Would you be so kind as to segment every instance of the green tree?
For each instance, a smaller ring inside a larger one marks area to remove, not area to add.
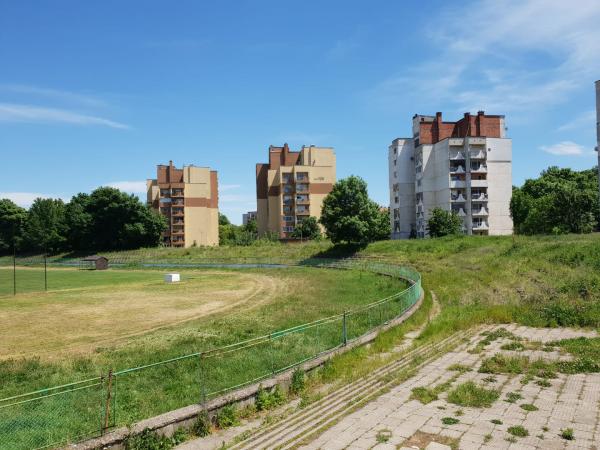
[[[71,198],[65,209],[65,216],[67,231],[67,245],[70,250],[84,250],[92,248],[91,236],[92,232],[93,217],[88,211],[88,207],[90,200],[89,194],[80,193]]]
[[[351,176],[335,183],[332,190],[325,198],[323,202],[322,211],[320,222],[324,225],[327,235],[334,244],[344,243],[364,245],[377,239],[388,238],[389,234],[384,237],[382,233],[382,224],[381,213],[377,204],[368,197],[367,184],[361,177]]]
[[[515,231],[522,234],[579,233],[585,233],[593,231],[600,221],[600,205],[598,199],[598,173],[597,168],[577,172],[567,168],[551,167],[541,173],[540,177],[526,180],[522,187],[513,189],[513,194],[510,205]]]
[[[69,240],[74,250],[114,250],[157,246],[160,241],[162,232],[167,229],[166,219],[142,203],[138,197],[124,193],[115,188],[107,187],[101,187],[92,192],[89,196],[81,195],[75,196],[67,207],[67,214],[73,213],[76,217],[66,217],[69,229]]]
[[[251,233],[257,234],[257,223],[255,219],[250,219],[244,226],[245,231]]]
[[[291,235],[292,238],[299,239],[315,240],[321,238],[321,230],[315,217],[309,216],[296,225]]]
[[[427,223],[427,230],[430,237],[439,237],[451,235],[458,235],[462,233],[463,219],[454,212],[447,211],[441,208],[437,207],[432,210]]]
[[[19,249],[22,237],[22,231],[27,218],[27,211],[23,208],[17,205],[12,201],[8,199],[0,199],[0,253],[6,254],[12,252],[14,244]]]
[[[66,208],[63,201],[59,199],[41,198],[37,198],[30,207],[24,233],[25,239],[25,245],[32,250],[43,251],[51,253],[57,253],[65,249],[67,240]]]
[[[218,215],[219,225],[230,225],[231,223],[227,216],[226,215],[219,212]]]

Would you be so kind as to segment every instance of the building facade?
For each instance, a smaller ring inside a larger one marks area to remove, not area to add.
[[[198,167],[191,165],[178,169],[173,166],[174,162],[170,161],[169,165],[157,165],[157,178],[147,180],[147,203],[167,219],[169,226],[168,230],[163,233],[163,241],[166,246],[185,247],[209,245],[218,245],[219,241],[218,212],[218,181],[217,172],[204,167]]]
[[[596,113],[597,143],[596,150],[598,153],[598,167],[599,189],[599,196],[600,194],[600,80],[595,82],[596,92]]]
[[[247,225],[248,223],[249,222],[257,219],[257,211],[247,211],[249,212],[243,214],[242,217],[242,223],[243,225]]]
[[[414,115],[413,120],[413,138],[400,138],[393,141],[388,150],[390,201],[390,219],[393,238],[427,237],[427,223],[431,210],[437,207],[455,212],[463,218],[465,234],[494,235],[512,234],[513,226],[509,208],[512,191],[512,141],[505,136],[504,116],[486,115],[481,111],[474,115],[465,113],[463,118],[456,122],[443,122],[441,112],[434,116]]]
[[[320,217],[323,199],[331,191],[336,179],[336,156],[333,148],[310,146],[303,146],[300,151],[291,151],[286,143],[283,147],[269,146],[269,162],[256,164],[257,212],[257,225],[259,236],[269,232],[278,234],[281,239],[290,239],[296,225],[308,216]]]

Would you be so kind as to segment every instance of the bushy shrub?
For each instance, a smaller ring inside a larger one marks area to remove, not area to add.
[[[292,375],[290,386],[290,393],[294,395],[298,395],[303,392],[306,386],[305,375],[304,371],[300,369],[296,369]]]
[[[211,433],[211,422],[207,412],[202,410],[198,416],[192,428],[193,433],[197,436],[201,437],[205,437]]]
[[[231,404],[224,407],[218,412],[216,418],[216,422],[219,427],[223,429],[239,425],[239,420],[237,415],[237,411],[235,405]]]

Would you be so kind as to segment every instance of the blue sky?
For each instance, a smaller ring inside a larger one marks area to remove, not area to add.
[[[255,163],[266,161],[269,144],[335,146],[339,178],[356,173],[367,180],[371,196],[381,204],[388,204],[387,147],[395,137],[410,136],[412,114],[443,112],[446,120],[459,119],[465,111],[505,114],[509,135],[513,140],[513,184],[520,184],[551,164],[582,169],[595,165],[594,81],[600,78],[600,3],[596,0],[580,0],[576,3],[553,0],[502,0],[467,2],[365,1],[113,1],[91,2],[57,0],[50,2],[0,0],[0,152],[3,170],[0,179],[0,194],[26,206],[36,196],[68,197],[108,183],[139,194],[146,178],[154,176],[156,163],[207,165],[219,171],[221,211],[239,224],[243,211],[255,209]]]

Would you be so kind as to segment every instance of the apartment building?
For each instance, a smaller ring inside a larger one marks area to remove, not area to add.
[[[596,150],[598,153],[598,167],[599,189],[600,194],[600,80],[595,82],[596,92],[596,113],[597,143]]]
[[[512,191],[512,142],[505,134],[505,117],[497,115],[487,115],[482,110],[475,115],[465,113],[463,118],[455,122],[444,122],[439,111],[435,116],[417,115],[413,117],[413,138],[400,138],[393,141],[388,150],[390,203],[390,218],[393,238],[427,237],[427,222],[431,210],[437,207],[456,212],[464,221],[463,231],[467,234],[490,235],[501,235],[512,234],[512,221],[509,208]]]
[[[336,180],[336,156],[333,148],[310,146],[303,146],[300,151],[291,151],[285,143],[283,147],[269,146],[268,163],[260,163],[256,165],[257,209],[257,228],[260,235],[270,232],[278,233],[281,239],[290,239],[296,225],[309,216],[320,217],[323,199],[331,190]]]
[[[242,221],[243,225],[247,225],[249,222],[257,219],[257,211],[249,211],[246,213],[242,214]]]
[[[166,217],[169,225],[168,230],[162,234],[164,245],[176,247],[186,247],[208,245],[218,245],[219,241],[218,216],[218,185],[217,172],[204,167],[198,167],[190,165],[177,169],[170,160],[169,165],[157,165],[157,179],[147,179],[147,201],[150,206]]]

